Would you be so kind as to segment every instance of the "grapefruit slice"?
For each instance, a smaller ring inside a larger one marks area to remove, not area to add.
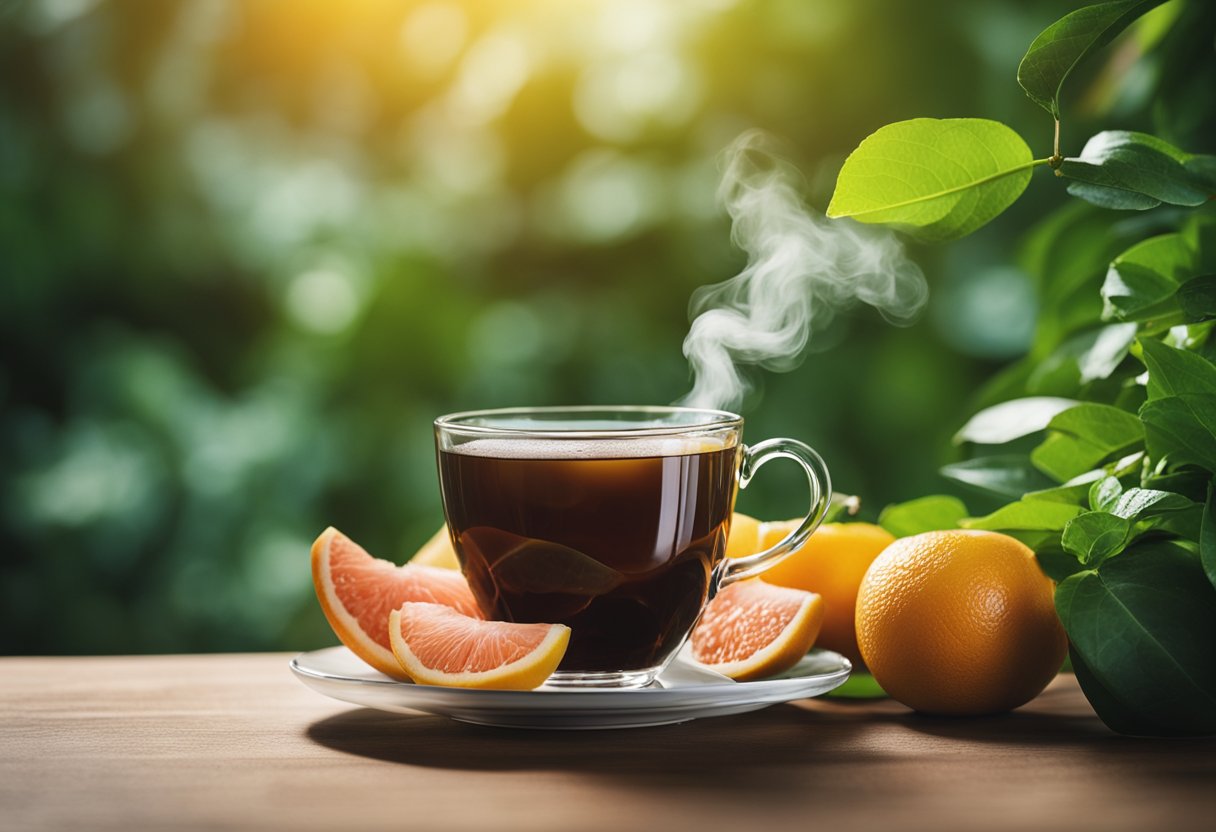
[[[432,602],[449,606],[466,615],[481,618],[481,613],[463,577],[459,572],[435,567],[412,564],[401,566],[373,557],[348,537],[330,526],[319,536],[312,546],[312,571],[315,589],[322,608],[333,630],[349,649],[374,668],[394,678],[406,678],[393,655],[388,632],[389,614],[407,601]]]
[[[560,624],[529,624],[478,620],[462,614],[449,607],[432,603],[407,602],[390,614],[388,632],[393,652],[403,671],[416,683],[454,687],[507,690],[530,690],[539,686],[554,672],[564,655],[569,641],[570,628]]]
[[[448,528],[445,523],[419,550],[410,560],[410,564],[430,566],[453,570],[460,570],[460,565],[450,539]]]
[[[719,592],[707,607],[691,636],[691,648],[693,659],[711,669],[738,681],[748,681],[779,673],[795,665],[809,650],[820,630],[824,616],[824,603],[819,594],[768,584],[756,578],[731,585]]]

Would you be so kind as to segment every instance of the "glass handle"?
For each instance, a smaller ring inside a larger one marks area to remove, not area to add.
[[[769,460],[780,458],[792,459],[800,465],[807,476],[810,494],[810,508],[807,515],[795,530],[769,549],[746,557],[727,559],[719,586],[724,587],[734,582],[758,575],[803,545],[822,521],[828,510],[831,497],[831,483],[827,467],[817,452],[798,440],[780,438],[763,441],[752,447],[742,446],[743,456],[738,477],[739,487],[746,488],[756,471]]]

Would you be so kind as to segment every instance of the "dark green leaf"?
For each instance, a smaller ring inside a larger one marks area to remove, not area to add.
[[[1199,541],[1203,512],[1203,503],[1191,503],[1187,508],[1156,513],[1150,511],[1133,525],[1133,537],[1138,537],[1149,532],[1166,533],[1190,542]]]
[[[944,495],[932,495],[902,503],[889,505],[881,512],[877,523],[896,537],[906,537],[929,531],[958,528],[960,521],[969,515],[964,503],[956,497]]]
[[[1193,156],[1154,136],[1128,131],[1105,131],[1090,138],[1078,158],[1065,159],[1057,172],[1070,180],[1069,193],[1105,209],[1145,210],[1164,203],[1192,207],[1204,204],[1211,198],[1213,186],[1186,166]]]
[[[1124,488],[1117,477],[1107,476],[1095,482],[1089,491],[1089,504],[1091,509],[1095,511],[1111,511],[1118,502]]]
[[[1027,397],[1005,402],[985,409],[971,417],[956,434],[954,438],[955,443],[970,442],[980,444],[1002,444],[1044,429],[1056,415],[1078,404],[1077,400],[1055,397]]]
[[[1040,531],[1062,531],[1070,520],[1082,513],[1081,507],[1050,501],[1022,500],[1005,506],[986,516],[964,520],[961,525],[966,528],[1000,531],[1007,530]]]
[[[1183,468],[1163,473],[1150,473],[1143,477],[1142,487],[1158,490],[1167,491],[1180,494],[1196,502],[1201,502],[1205,500],[1210,478],[1209,472],[1196,468]]]
[[[1141,409],[1140,416],[1145,426],[1147,448],[1155,459],[1168,458],[1170,465],[1196,464],[1210,471],[1216,471],[1216,394],[1186,394],[1147,401]]]
[[[1132,714],[1137,725],[1150,727],[1150,733],[1193,734],[1216,732],[1216,591],[1204,578],[1197,557],[1176,545],[1157,542],[1135,544],[1118,557],[1105,561],[1098,569],[1079,573],[1060,583],[1056,593],[1056,608],[1074,647],[1094,680],[1122,705],[1119,722],[1125,723]]]
[[[1060,89],[1072,70],[1091,54],[1109,42],[1137,18],[1165,0],[1118,0],[1112,2],[1083,7],[1072,12],[1055,22],[1036,37],[1018,67],[1017,79],[1029,97],[1058,119]]]
[[[1089,668],[1074,646],[1070,644],[1069,655],[1074,674],[1083,692],[1104,724],[1113,731],[1123,734],[1137,736],[1150,736],[1170,733],[1128,707],[1101,683]]]
[[[1025,492],[1043,489],[1052,485],[1051,481],[1031,465],[1024,455],[998,455],[977,458],[943,466],[939,471],[943,476],[987,493],[1009,499],[1020,499]]]
[[[1150,400],[1187,393],[1202,394],[1216,394],[1216,365],[1192,352],[1176,349],[1154,339],[1141,339],[1139,343],[1142,359],[1149,371],[1148,386],[1148,396]]]
[[[1203,515],[1199,540],[1200,546],[1201,563],[1211,584],[1216,588],[1216,486],[1210,486]]]
[[[1122,551],[1128,540],[1132,526],[1128,520],[1103,511],[1091,511],[1080,514],[1068,522],[1063,531],[1061,542],[1064,550],[1076,556],[1083,564],[1094,566]]]
[[[1191,279],[1179,287],[1176,292],[1176,299],[1187,321],[1193,323],[1216,318],[1216,276],[1206,275]]]
[[[1035,551],[1036,558],[1042,571],[1055,582],[1060,583],[1070,576],[1086,569],[1075,556],[1060,549],[1048,546],[1038,548],[1031,546]],[[1057,546],[1059,541],[1057,536],[1056,542]]]
[[[1024,140],[1005,124],[983,119],[942,119],[920,118],[886,125],[865,139],[846,159],[826,214],[831,218],[850,217],[861,222],[893,225],[928,241],[943,241],[962,237],[981,227],[1015,201],[1028,184],[1033,164],[1032,155]]]

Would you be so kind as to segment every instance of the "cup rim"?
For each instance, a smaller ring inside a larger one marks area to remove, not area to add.
[[[571,406],[510,407],[462,411],[441,416],[434,420],[435,431],[470,435],[515,438],[544,438],[617,439],[641,436],[676,436],[739,429],[743,424],[743,416],[723,410],[677,406],[647,405],[620,405],[614,406],[577,405]],[[637,414],[639,422],[662,416],[699,416],[704,417],[680,424],[590,429],[566,428],[545,429],[533,426],[520,427],[474,424],[471,420],[537,415],[554,417],[570,413],[573,422],[597,413],[614,415]]]

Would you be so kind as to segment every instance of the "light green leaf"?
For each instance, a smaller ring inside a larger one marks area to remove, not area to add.
[[[862,222],[892,225],[927,241],[944,241],[962,237],[981,227],[1012,204],[1027,186],[1034,163],[1029,147],[1017,133],[1002,123],[983,119],[940,119],[920,118],[887,125],[870,135],[847,157],[826,214],[831,218],[850,217]]]
[[[1107,476],[1094,483],[1089,492],[1089,500],[1090,508],[1095,511],[1111,511],[1118,502],[1124,488],[1117,477]]]
[[[1127,131],[1106,131],[1091,137],[1078,158],[1065,159],[1057,171],[1060,175],[1071,180],[1068,189],[1070,194],[1104,208],[1130,210],[1144,210],[1164,203],[1192,207],[1202,205],[1212,197],[1213,184],[1205,178],[1209,163],[1204,158],[1183,151],[1151,135]]]
[[[1101,290],[1104,306],[1103,319],[1139,321],[1166,314],[1176,307],[1168,302],[1182,283],[1194,274],[1196,257],[1183,233],[1170,233],[1145,240],[1119,255],[1111,263]]]
[[[1138,17],[1165,0],[1118,0],[1112,2],[1083,7],[1072,12],[1055,22],[1036,37],[1018,67],[1017,79],[1029,97],[1058,119],[1060,115],[1059,96],[1062,85],[1071,72],[1092,53],[1108,43]]]
[[[1080,507],[1059,502],[1023,500],[1005,506],[990,514],[983,517],[966,519],[960,524],[965,528],[1001,531],[1010,530],[1033,531],[1062,531],[1066,524],[1084,511]]]
[[[1143,428],[1135,415],[1108,405],[1085,403],[1058,414],[1048,425],[1049,435],[1031,454],[1031,460],[1038,469],[1062,482],[1069,480],[1094,468],[1110,456],[1127,453],[1141,444],[1144,439]]]
[[[1216,394],[1216,365],[1196,353],[1171,347],[1155,339],[1142,339],[1138,342],[1141,359],[1149,371],[1148,386],[1148,400],[1189,393],[1194,394]]]
[[[1196,556],[1177,546],[1165,542],[1136,543],[1116,558],[1105,561],[1098,569],[1077,573],[1058,585],[1055,606],[1074,648],[1086,667],[1086,676],[1077,676],[1100,715],[1111,726],[1140,733],[1183,734],[1216,732],[1216,591],[1204,578]],[[1102,710],[1105,702],[1117,702],[1118,713],[1109,715]],[[1091,693],[1093,683],[1101,687]]]
[[[1090,511],[1079,515],[1068,522],[1062,533],[1061,543],[1064,549],[1078,558],[1083,564],[1095,566],[1121,552],[1126,545],[1131,531],[1131,524],[1127,519],[1102,511]]]
[[[943,476],[989,494],[1008,499],[1020,499],[1023,494],[1050,487],[1051,481],[1035,468],[1024,455],[997,455],[976,458],[944,466],[939,470]]]
[[[887,506],[880,514],[878,524],[897,537],[906,537],[929,531],[958,528],[959,522],[967,516],[968,512],[964,503],[956,497],[944,495],[931,495],[906,502]]]
[[[1185,496],[1171,492],[1140,488],[1131,488],[1118,497],[1116,504],[1109,511],[1113,514],[1130,521],[1134,521],[1146,516],[1192,509],[1196,504]]]
[[[1002,444],[1044,429],[1056,415],[1078,404],[1077,400],[1057,397],[1026,397],[1001,403],[985,409],[972,416],[954,436],[954,443],[970,442],[980,444]]]
[[[1216,302],[1212,299],[1213,289],[1205,280],[1191,280],[1216,272],[1216,217],[1201,213],[1193,216],[1182,232],[1162,235],[1145,240],[1123,252],[1110,263],[1102,289],[1103,318],[1133,321],[1155,321],[1154,327],[1204,319],[1211,315]]]

